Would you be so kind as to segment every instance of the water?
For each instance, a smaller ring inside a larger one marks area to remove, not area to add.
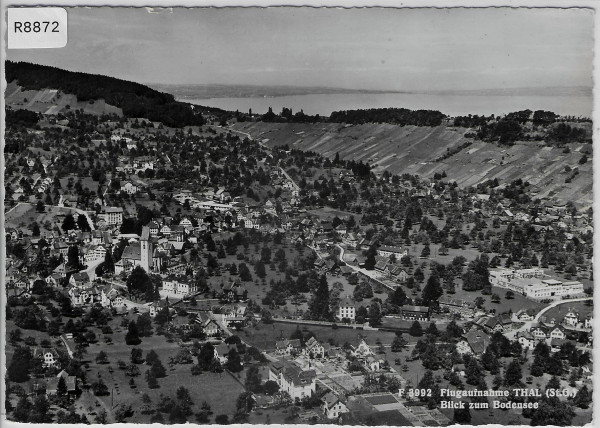
[[[547,110],[563,115],[591,117],[593,107],[592,96],[582,95],[534,96],[494,95],[449,95],[410,93],[406,94],[390,93],[380,93],[376,94],[316,94],[267,97],[211,98],[207,99],[187,98],[178,98],[181,101],[233,111],[247,112],[251,108],[253,113],[265,114],[271,106],[275,113],[280,113],[283,107],[291,108],[294,113],[302,109],[306,114],[328,116],[334,111],[344,110],[394,107],[401,108],[438,110],[450,116],[473,114],[486,115],[494,114],[499,115],[526,109],[535,110]]]

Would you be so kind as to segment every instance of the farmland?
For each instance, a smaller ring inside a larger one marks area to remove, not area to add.
[[[342,159],[351,159],[370,163],[376,172],[407,173],[429,178],[436,173],[446,172],[448,180],[455,180],[460,187],[470,186],[496,177],[502,183],[521,178],[534,186],[532,197],[555,197],[560,200],[572,200],[585,206],[591,205],[592,163],[578,164],[584,150],[592,150],[589,144],[574,144],[569,153],[564,153],[561,148],[548,147],[542,142],[519,142],[509,147],[472,140],[464,136],[468,129],[447,126],[431,127],[401,126],[386,124],[347,125],[326,123],[312,124],[294,124],[254,122],[234,124],[233,128],[250,134],[270,147],[286,145],[292,148],[317,152],[332,159],[337,152]],[[567,166],[572,169],[577,166],[579,173],[568,183],[564,182],[569,175],[564,171]],[[447,152],[469,143],[469,145],[446,159],[441,159]]]

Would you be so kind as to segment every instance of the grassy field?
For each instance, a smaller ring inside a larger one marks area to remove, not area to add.
[[[289,339],[291,335],[299,325],[301,330],[312,332],[320,342],[332,343],[337,346],[342,346],[345,342],[354,343],[360,338],[364,338],[369,345],[376,345],[378,341],[384,344],[390,344],[394,337],[394,333],[390,332],[376,331],[371,331],[347,328],[340,328],[334,329],[328,326],[307,325],[307,326],[296,324],[276,322],[272,324],[260,324],[255,327],[246,329],[239,333],[241,338],[252,345],[265,350],[275,350],[275,342],[282,338]]]
[[[594,307],[586,304],[586,302],[564,302],[566,303],[557,306],[547,311],[544,316],[548,320],[555,318],[557,322],[561,322],[564,316],[571,310],[573,310],[579,314],[581,320],[585,319],[588,314],[593,313]]]

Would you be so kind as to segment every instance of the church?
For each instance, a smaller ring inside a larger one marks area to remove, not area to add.
[[[143,226],[140,241],[128,245],[124,250],[121,258],[115,265],[115,274],[118,275],[123,272],[127,273],[134,269],[135,267],[140,266],[148,273],[154,271],[158,272],[161,268],[162,257],[154,251],[150,233],[149,227]]]

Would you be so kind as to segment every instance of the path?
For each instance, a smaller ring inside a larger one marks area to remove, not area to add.
[[[593,297],[586,297],[584,298],[579,298],[562,300],[558,300],[551,303],[539,311],[533,320],[525,322],[522,326],[505,334],[505,336],[511,340],[513,340],[518,332],[529,330],[533,325],[538,323],[541,316],[549,310],[553,308],[562,304],[566,304],[574,302],[584,301],[589,300],[593,300]]]

